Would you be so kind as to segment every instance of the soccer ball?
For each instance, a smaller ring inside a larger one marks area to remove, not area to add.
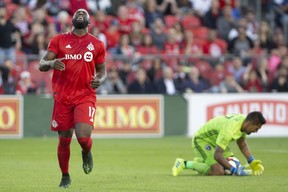
[[[230,165],[234,166],[232,167],[237,167],[241,166],[240,161],[235,157],[231,157],[233,156],[227,158],[227,159]],[[226,175],[231,175],[231,171],[227,169],[224,170]]]

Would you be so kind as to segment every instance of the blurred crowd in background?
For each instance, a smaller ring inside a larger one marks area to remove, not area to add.
[[[288,0],[261,0],[251,1],[229,0],[0,0],[0,94],[51,94],[51,73],[42,73],[38,70],[39,60],[45,51],[50,40],[54,35],[71,31],[72,15],[78,8],[85,8],[90,12],[90,21],[89,32],[102,41],[107,48],[107,62],[108,78],[97,91],[98,94],[151,94],[155,93],[173,95],[187,93],[283,92],[288,92],[288,51],[287,47],[288,11]]]

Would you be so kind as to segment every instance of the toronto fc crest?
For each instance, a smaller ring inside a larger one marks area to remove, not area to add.
[[[94,49],[94,47],[92,43],[90,41],[90,44],[88,44],[87,48],[89,51],[93,51]]]
[[[59,125],[58,124],[56,120],[52,120],[51,125],[53,125],[51,126],[55,128]]]

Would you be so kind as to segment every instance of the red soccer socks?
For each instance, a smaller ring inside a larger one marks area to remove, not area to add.
[[[70,151],[70,147],[71,139],[73,138],[69,138],[59,137],[58,146],[58,151],[57,156],[58,154],[58,160],[59,164],[62,174],[65,174],[69,172],[69,167]]]
[[[78,141],[81,146],[82,150],[82,151],[86,153],[90,151],[92,147],[92,141],[91,137],[86,137],[88,138],[77,138]]]

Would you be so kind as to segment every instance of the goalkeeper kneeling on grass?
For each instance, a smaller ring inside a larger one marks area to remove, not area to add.
[[[246,136],[252,133],[256,133],[266,121],[261,112],[255,111],[250,113],[246,116],[242,114],[235,114],[216,117],[210,120],[199,129],[194,135],[192,142],[192,146],[195,156],[193,161],[187,161],[181,158],[177,158],[172,169],[173,176],[177,176],[185,169],[190,169],[196,171],[200,174],[209,175],[225,175],[225,170],[230,170],[231,174],[240,176],[253,175],[262,175],[264,168],[261,161],[254,159],[245,140]],[[232,167],[227,160],[228,157],[233,156],[233,152],[229,149],[229,144],[235,140],[240,150],[247,160],[250,170],[246,170],[244,166]]]

